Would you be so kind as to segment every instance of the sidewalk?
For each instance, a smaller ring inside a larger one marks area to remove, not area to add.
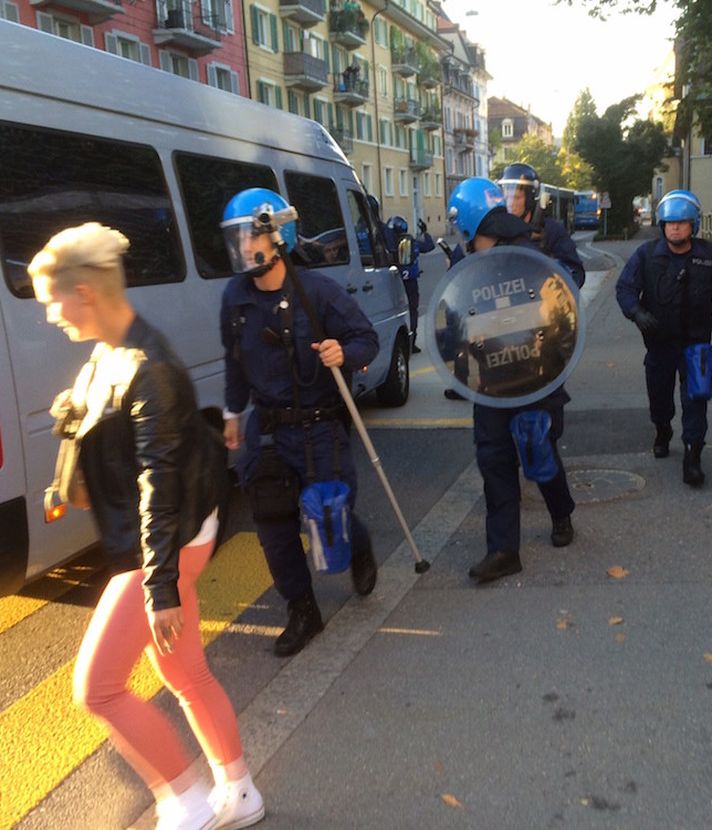
[[[709,726],[712,637],[707,620],[712,567],[707,544],[712,518],[709,490],[692,491],[682,484],[678,428],[669,460],[656,461],[649,450],[639,336],[616,309],[612,280],[606,280],[592,310],[587,351],[569,387],[581,417],[571,433],[610,415],[623,417],[619,434],[595,444],[572,434],[571,446],[587,446],[586,453],[563,450],[578,504],[574,519],[577,535],[572,547],[554,550],[549,543],[550,522],[536,489],[526,485],[523,498],[523,574],[485,587],[473,587],[466,570],[483,553],[484,517],[479,476],[473,463],[415,531],[433,566],[428,573],[416,578],[403,545],[382,569],[378,589],[369,603],[348,604],[241,717],[248,748],[283,720],[290,722],[273,755],[257,746],[253,765],[267,804],[266,830],[373,828],[481,828],[485,830],[530,830],[534,828],[601,828],[698,830],[709,825],[712,736]],[[630,451],[612,453],[608,447],[622,445]]]

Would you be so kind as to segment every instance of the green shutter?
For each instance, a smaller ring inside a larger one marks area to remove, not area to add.
[[[282,92],[281,87],[277,86],[275,89],[275,94],[276,106],[279,110],[283,108],[282,97]]]
[[[309,96],[306,92],[304,95],[304,117],[309,118],[311,117],[310,101]]]
[[[252,32],[252,39],[254,44],[259,44],[259,36],[258,13],[256,8],[253,4],[250,7],[250,13]]]
[[[333,105],[330,101],[327,105],[328,121],[328,126],[331,128],[334,124],[334,110]]]
[[[366,118],[367,132],[367,139],[370,143],[373,139],[372,118],[370,114],[367,114]]]
[[[270,14],[269,16],[270,22],[272,47],[272,51],[276,53],[279,51],[278,39],[277,16]]]

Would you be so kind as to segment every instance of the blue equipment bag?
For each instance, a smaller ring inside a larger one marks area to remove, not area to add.
[[[349,486],[343,480],[311,483],[302,491],[300,500],[304,525],[309,537],[309,544],[315,568],[319,571],[330,573],[339,573],[347,569],[351,562],[351,512],[348,500],[350,492]]]
[[[687,394],[692,399],[699,399],[710,400],[712,396],[712,363],[710,359],[710,354],[712,347],[708,344],[701,343],[688,346],[684,349],[687,369]]]
[[[544,410],[525,410],[512,417],[510,424],[510,428],[518,449],[524,476],[529,480],[542,483],[552,480],[558,472],[558,465],[549,436],[552,421],[550,413]]]

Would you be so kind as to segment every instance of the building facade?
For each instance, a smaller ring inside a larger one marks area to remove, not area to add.
[[[506,98],[490,97],[488,101],[488,122],[489,134],[496,149],[491,164],[505,164],[517,161],[518,155],[517,144],[526,135],[533,135],[539,138],[548,146],[553,146],[553,133],[551,124],[546,122],[532,114],[530,110],[515,104]]]

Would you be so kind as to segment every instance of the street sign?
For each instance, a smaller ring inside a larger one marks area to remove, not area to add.
[[[608,192],[602,192],[600,198],[600,205],[601,209],[611,209],[611,202],[610,197]]]

